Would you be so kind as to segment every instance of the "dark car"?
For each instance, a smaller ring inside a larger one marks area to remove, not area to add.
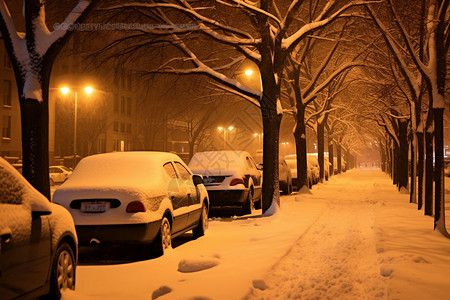
[[[49,200],[32,187],[12,165],[0,157],[0,295],[0,299],[25,298],[34,298],[45,295],[58,299],[62,296],[60,291],[66,288],[75,289],[75,275],[77,260],[77,238],[73,221],[71,216],[66,209],[58,205],[50,203]]]
[[[262,183],[262,174],[252,157],[246,151],[208,151],[196,153],[189,162],[189,166],[194,172],[202,175],[204,179],[204,183],[210,197],[211,209],[217,209],[230,208],[239,212],[243,211],[244,214],[250,214],[255,209],[261,209]]]

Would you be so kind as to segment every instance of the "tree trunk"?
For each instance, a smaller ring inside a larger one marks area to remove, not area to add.
[[[267,112],[262,104],[262,114],[264,135],[263,140],[263,163],[264,167],[262,193],[262,212],[265,213],[273,205],[280,205],[279,173],[279,129],[281,121],[281,116],[277,115],[276,110]]]
[[[342,160],[341,150],[341,146],[338,142],[337,147],[337,173],[340,174],[342,173],[342,163],[341,159]]]
[[[400,190],[403,188],[408,190],[408,145],[409,147],[408,138],[408,121],[403,119],[399,121],[399,136],[398,136],[400,144],[398,150],[399,150],[398,155],[398,189]]]
[[[397,186],[398,188],[398,167],[399,151],[399,147],[395,141],[393,143],[393,156],[392,154],[393,160],[393,184]]]
[[[417,198],[416,189],[417,191],[416,182],[416,175],[417,169],[416,165],[417,159],[417,137],[414,131],[411,134],[411,143],[410,147],[411,151],[411,159],[410,166],[411,164],[410,179],[410,203],[417,203]]]
[[[421,210],[423,205],[424,197],[424,136],[423,132],[417,132],[417,144],[418,160],[417,164],[418,180],[418,191],[417,195],[418,205],[418,210]]]
[[[35,99],[24,99],[20,98],[22,136],[22,147],[23,169],[22,173],[29,183],[50,200],[49,173],[48,136],[48,101],[39,102]]]
[[[428,129],[425,134],[425,151],[426,149],[425,156],[425,200],[424,198],[425,206],[425,210],[424,214],[427,215],[432,216],[433,212],[433,182],[434,178],[433,165],[433,132],[428,132]]]
[[[388,171],[386,169],[386,154],[385,147],[381,146],[380,145],[381,165],[381,170],[384,172]]]
[[[324,181],[325,174],[324,169],[324,124],[318,122],[317,127],[317,132],[318,152],[319,174],[320,182]]]
[[[296,144],[296,150],[297,156],[296,154],[297,166],[297,178],[298,182],[297,187],[300,190],[304,186],[309,188],[309,184],[307,174],[307,161],[306,159],[307,155],[306,132],[306,127],[304,123],[304,109],[301,105],[297,104],[297,108],[299,108],[297,114],[297,124],[294,132],[294,136]]]
[[[329,157],[329,161],[330,165],[329,168],[329,176],[335,175],[334,174],[334,161],[333,144],[331,143],[330,142],[328,146]]]
[[[443,117],[444,109],[438,108],[433,109],[434,114],[435,134],[435,202],[435,207],[434,226],[435,230],[436,228],[445,236],[450,237],[446,229],[445,220],[445,210],[444,187],[444,152],[443,129]]]

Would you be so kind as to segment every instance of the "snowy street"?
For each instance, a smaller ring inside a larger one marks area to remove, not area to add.
[[[328,182],[314,186],[310,194],[294,194],[281,197],[281,210],[272,217],[246,216],[229,219],[210,219],[210,226],[205,236],[193,241],[188,233],[181,237],[182,242],[173,241],[176,246],[162,257],[134,262],[91,264],[79,264],[77,271],[77,285],[75,291],[65,291],[62,299],[269,299],[445,299],[450,293],[450,241],[437,232],[433,231],[433,219],[425,216],[413,204],[409,204],[409,194],[399,194],[387,175],[378,170],[354,170],[331,178]]]

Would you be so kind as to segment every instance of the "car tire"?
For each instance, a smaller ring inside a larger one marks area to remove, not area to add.
[[[198,226],[192,230],[194,239],[195,238],[198,238],[204,235],[208,226],[208,210],[206,205],[204,203],[202,206],[202,210]]]
[[[54,257],[52,265],[50,283],[50,294],[45,298],[50,299],[61,299],[61,290],[68,288],[74,290],[75,288],[75,283],[76,267],[73,250],[68,243],[62,242],[57,248]]]
[[[244,205],[243,208],[243,213],[246,214],[251,214],[254,210],[255,209],[253,201],[253,189],[249,189],[247,200]]]
[[[288,195],[292,193],[293,192],[293,188],[292,183],[293,182],[289,183],[287,193]]]
[[[157,256],[161,256],[164,254],[165,250],[169,248],[171,245],[171,226],[169,220],[165,217],[164,216],[161,222],[160,229],[156,237],[151,246],[151,253]]]

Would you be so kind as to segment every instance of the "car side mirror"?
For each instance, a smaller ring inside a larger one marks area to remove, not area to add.
[[[200,185],[198,184],[203,184],[203,177],[200,175],[193,175],[193,182],[195,186]]]
[[[257,169],[261,171],[263,170],[263,164],[261,163],[257,165]]]

